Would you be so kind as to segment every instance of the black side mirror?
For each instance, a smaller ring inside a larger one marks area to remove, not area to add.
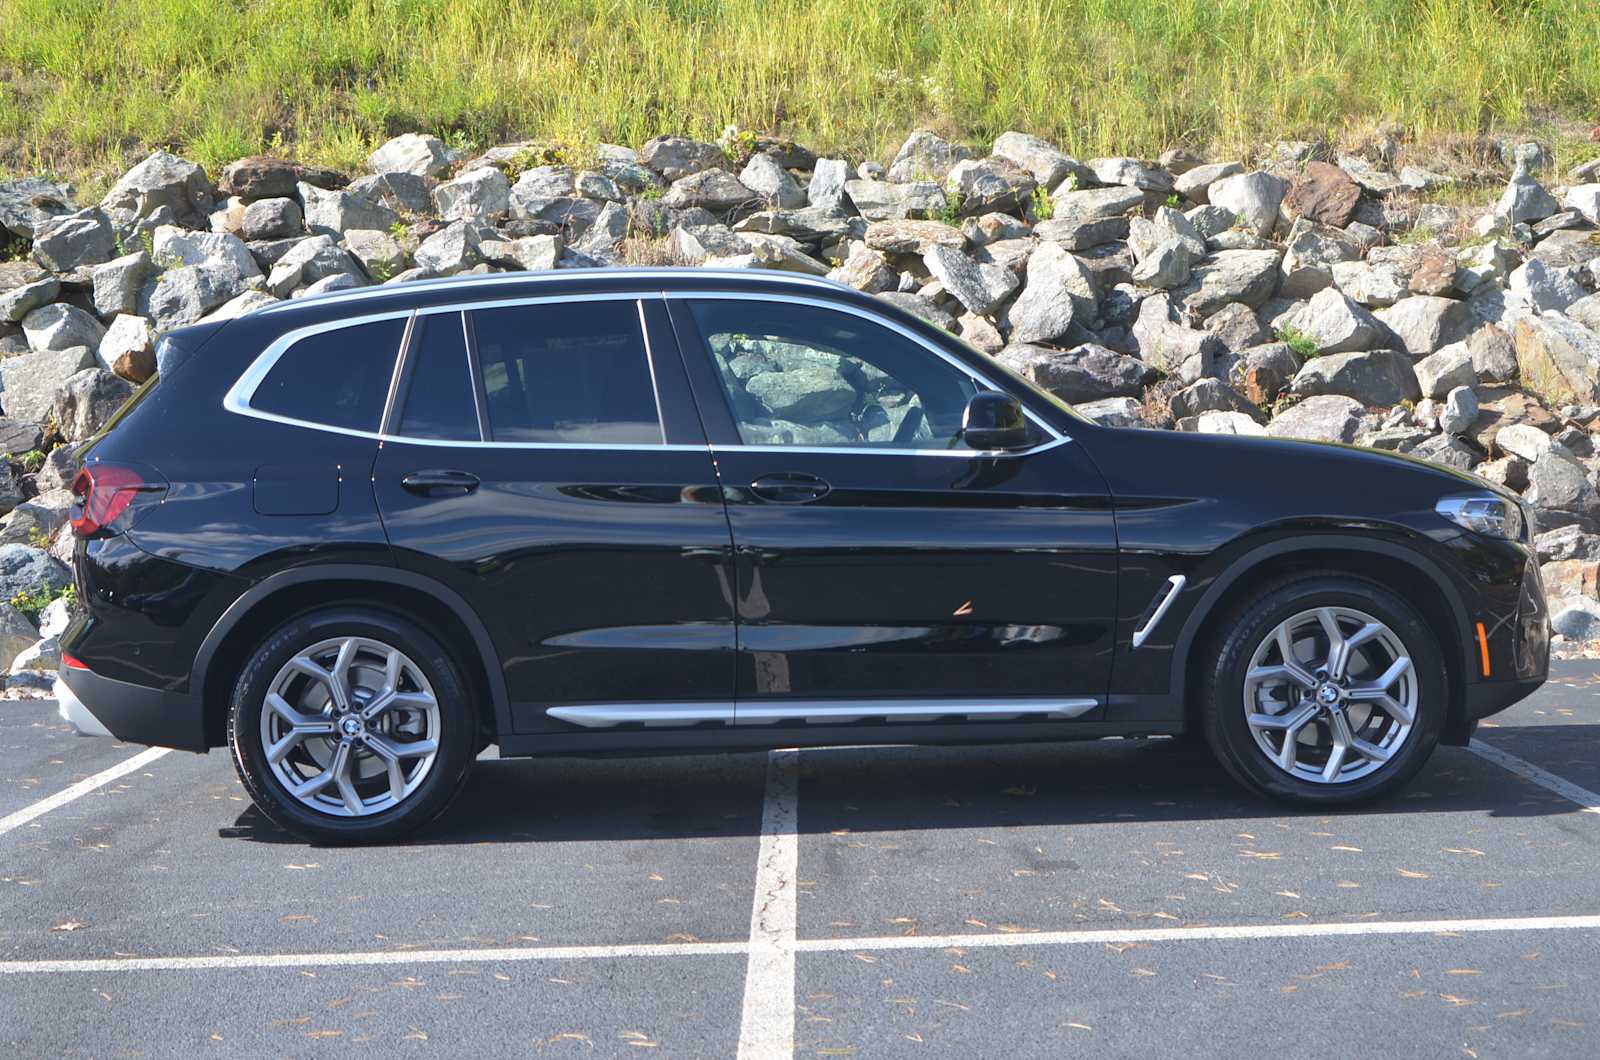
[[[1012,396],[996,391],[978,391],[969,401],[964,412],[961,439],[970,448],[980,450],[1000,450],[1020,448],[1027,445],[1029,437],[1027,423],[1020,405]]]

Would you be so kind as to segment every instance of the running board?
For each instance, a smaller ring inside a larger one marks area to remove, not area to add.
[[[1168,579],[1166,585],[1158,592],[1153,608],[1145,622],[1133,633],[1131,647],[1136,650],[1142,646],[1164,617],[1186,583],[1186,575],[1174,575]]]
[[[899,723],[927,723],[949,718],[1004,721],[1032,717],[1066,720],[1079,717],[1101,705],[1097,698],[1068,699],[1024,699],[1004,701],[961,699],[919,700],[792,700],[760,701],[736,706],[728,703],[589,704],[549,708],[548,716],[587,728],[609,728],[626,724],[641,724],[647,727],[684,726],[711,722],[741,726],[775,725],[783,722],[802,724],[844,724],[876,719]]]

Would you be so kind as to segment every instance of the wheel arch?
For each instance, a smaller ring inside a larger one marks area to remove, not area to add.
[[[1183,623],[1172,657],[1171,688],[1184,690],[1186,725],[1193,725],[1198,698],[1192,692],[1199,652],[1212,632],[1211,624],[1263,583],[1294,572],[1319,570],[1365,578],[1397,591],[1420,612],[1437,637],[1445,664],[1449,691],[1444,742],[1461,744],[1470,736],[1470,726],[1465,717],[1465,689],[1472,638],[1466,607],[1458,590],[1438,566],[1416,550],[1393,542],[1339,535],[1307,535],[1261,545],[1232,561],[1212,582]]]
[[[509,704],[498,654],[486,628],[464,599],[447,587],[427,577],[399,569],[357,564],[319,564],[277,572],[254,584],[221,615],[200,646],[191,669],[190,688],[200,691],[207,746],[222,746],[225,741],[229,680],[240,671],[249,650],[269,631],[295,615],[332,604],[354,604],[390,610],[418,622],[441,639],[457,657],[468,685],[492,710],[484,720],[491,725],[490,739],[511,731]]]

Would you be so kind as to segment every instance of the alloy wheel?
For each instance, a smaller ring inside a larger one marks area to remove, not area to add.
[[[1332,606],[1304,610],[1278,624],[1263,638],[1250,660],[1243,687],[1243,710],[1256,745],[1274,766],[1297,779],[1320,784],[1345,784],[1379,771],[1398,754],[1413,732],[1418,706],[1418,683],[1409,651],[1391,628],[1371,615],[1353,608]]]
[[[270,682],[261,713],[260,738],[266,761],[283,788],[302,805],[329,816],[365,817],[399,806],[420,786],[432,768],[439,749],[440,715],[437,699],[426,676],[413,660],[392,645],[367,637],[339,637],[315,643],[287,661]]]

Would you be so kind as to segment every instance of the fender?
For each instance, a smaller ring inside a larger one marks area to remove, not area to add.
[[[1438,566],[1417,550],[1385,541],[1345,535],[1321,534],[1291,537],[1262,545],[1237,558],[1218,575],[1190,612],[1175,643],[1170,666],[1170,688],[1180,695],[1185,686],[1185,673],[1193,644],[1207,624],[1218,602],[1231,587],[1260,563],[1277,556],[1298,551],[1355,551],[1376,554],[1403,562],[1423,573],[1435,584],[1447,604],[1456,624],[1457,644],[1463,648],[1473,643],[1466,607],[1454,585]],[[1463,689],[1454,689],[1450,698],[1450,713],[1453,718],[1463,697]],[[1463,673],[1470,673],[1470,660],[1459,658]]]
[[[472,638],[486,671],[498,733],[512,733],[510,708],[500,659],[486,628],[464,599],[447,587],[426,576],[397,568],[363,564],[314,564],[276,572],[255,583],[228,607],[215,623],[197,651],[190,675],[190,689],[204,689],[206,677],[216,652],[231,630],[260,603],[277,592],[298,584],[332,579],[394,585],[422,592],[450,610],[462,623]]]

